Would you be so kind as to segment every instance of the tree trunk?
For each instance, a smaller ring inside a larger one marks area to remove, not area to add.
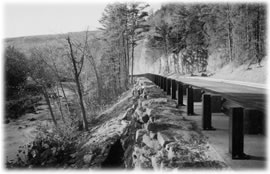
[[[121,59],[121,55],[119,52],[118,57],[119,57],[118,66],[118,78],[119,88],[121,92],[122,90],[122,86],[123,88],[122,83],[121,76],[122,72],[121,74],[122,70],[122,67],[121,69],[123,61]]]
[[[118,95],[118,88],[116,75],[114,73],[113,77],[113,81],[112,79],[113,84],[112,88],[113,86],[114,96],[116,96]],[[116,67],[116,62],[114,58],[111,59],[113,67],[113,72],[116,72],[117,68]]]
[[[67,109],[70,116],[69,106],[68,105],[68,101],[63,87],[60,76],[59,75],[59,74],[58,70],[54,61],[53,60],[53,64],[56,75],[60,85],[62,93],[63,93],[66,104]],[[59,91],[57,86],[58,95],[59,97]]]
[[[59,82],[61,89],[62,93],[63,93],[66,104],[67,109],[70,116],[70,112],[68,104],[68,100],[66,95],[61,81],[59,81]]]
[[[80,104],[82,112],[84,127],[85,130],[88,131],[88,122],[86,117],[86,113],[84,105],[82,93],[79,81],[79,77],[76,75],[75,79],[78,93],[79,97]]]
[[[134,57],[135,41],[135,32],[136,22],[135,13],[132,13],[132,29],[131,36],[132,40],[131,38],[132,50],[132,54],[131,56],[132,60],[131,65],[132,63],[131,67],[132,65],[131,70],[131,82],[132,86],[134,83],[133,83],[134,67]]]
[[[123,50],[122,54],[123,54],[124,63],[122,63],[123,67],[122,70],[123,68],[123,76],[124,80],[123,78],[124,85],[124,89],[127,90],[127,82],[128,78],[127,69],[127,58],[126,47],[124,34],[122,32],[122,44]]]
[[[80,85],[79,74],[78,72],[76,63],[71,42],[69,37],[67,38],[70,49],[70,53],[71,59],[73,65],[74,71],[75,80],[77,88],[77,91],[79,96],[79,100],[81,108],[83,118],[84,128],[87,132],[88,130],[88,121],[87,121],[85,108],[84,106],[82,93]]]
[[[98,103],[101,104],[101,100],[102,96],[101,97],[102,91],[101,81],[100,79],[96,65],[96,64],[93,57],[92,56],[91,54],[89,57],[89,60],[91,64],[93,67],[95,74],[97,84],[98,92]]]
[[[54,115],[51,105],[47,90],[46,91],[46,87],[43,86],[42,89],[43,87],[43,94],[45,98],[47,104],[49,108],[50,113],[54,124],[57,128],[57,125],[58,127],[57,122]]]
[[[132,53],[131,57],[132,61],[132,63],[131,67],[132,65],[131,70],[131,83],[133,86],[133,81],[134,67],[134,48],[135,46],[133,38],[132,41]]]
[[[126,46],[125,48],[126,50],[126,62],[127,60],[126,69],[126,85],[127,87],[129,82],[130,68],[130,54],[129,50],[130,52],[129,47],[130,49],[129,43],[128,26],[128,12],[126,12],[125,30],[127,31],[125,31],[126,33],[125,40],[126,44],[125,42]],[[126,5],[127,7],[127,4]]]
[[[260,6],[258,6],[257,9],[257,14],[256,29],[256,37],[257,35],[256,40],[257,40],[256,45],[257,55],[256,53],[257,61],[257,62],[260,67],[261,57],[260,42]]]
[[[227,17],[228,27],[227,32],[228,30],[228,40],[229,54],[230,62],[234,61],[233,60],[233,52],[232,54],[233,44],[232,31],[231,16],[231,10],[229,4],[228,6]]]
[[[60,96],[59,89],[58,88],[58,84],[56,87],[58,98],[57,99],[57,103],[59,107],[59,112],[60,110],[61,117],[64,123],[65,123],[65,120],[62,108],[61,100],[59,96]]]
[[[129,50],[129,45],[128,36],[127,39],[127,67],[128,79],[130,74],[131,74],[130,69],[130,57],[129,53],[130,55]],[[129,82],[129,79],[128,80]]]
[[[169,53],[168,48],[168,41],[169,43],[168,39],[168,35],[166,32],[165,39],[165,44],[164,42],[165,48],[165,57],[167,65],[165,67],[165,72],[168,73],[169,73],[169,67],[170,65],[169,64],[168,51]]]

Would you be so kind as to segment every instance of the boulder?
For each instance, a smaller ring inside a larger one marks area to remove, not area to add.
[[[133,115],[134,109],[133,108],[129,108],[123,115],[121,119],[124,120],[131,119],[132,113]]]
[[[153,139],[157,139],[157,133],[156,133],[152,131],[150,131],[149,134],[150,138]]]
[[[138,95],[140,95],[144,93],[144,87],[140,87],[138,90]]]
[[[152,166],[154,170],[159,170],[160,168],[160,164],[158,164],[158,161],[156,157],[154,156],[152,156],[151,159]]]
[[[163,104],[167,103],[167,98],[154,98],[156,99],[152,99],[146,100],[141,103],[142,107],[146,107],[154,104]]]
[[[167,150],[168,154],[168,159],[170,160],[176,157],[177,156],[176,153],[177,149],[176,146],[177,148],[177,143],[175,142],[170,142],[172,143],[168,143],[165,148]]]
[[[142,117],[141,118],[142,122],[147,123],[149,119],[149,116],[148,115],[144,113]]]
[[[149,132],[152,131],[155,125],[154,123],[148,122],[148,123],[144,125],[146,130]]]
[[[155,150],[156,151],[160,149],[161,149],[161,147],[158,141],[157,140],[153,140],[146,134],[144,134],[142,140],[143,143],[150,148]]]
[[[150,117],[151,117],[153,110],[154,109],[147,108],[146,109],[145,113]]]
[[[84,163],[88,164],[92,161],[93,155],[94,154],[88,154],[84,155],[83,159]]]
[[[153,123],[155,122],[155,118],[154,117],[150,117],[150,122]]]
[[[138,107],[135,111],[135,112],[139,117],[143,115],[143,108],[142,107]]]
[[[174,139],[168,135],[160,132],[158,132],[157,135],[157,139],[159,143],[162,147],[166,147],[164,146],[169,143],[174,141]]]
[[[31,121],[35,121],[37,119],[34,118],[32,118],[27,120]]]
[[[141,143],[142,139],[143,135],[147,133],[148,132],[144,129],[138,129],[136,132],[135,138],[135,142],[139,143],[140,141]]]
[[[133,105],[132,108],[134,110],[137,108],[138,104],[137,103]]]
[[[151,169],[152,167],[151,163],[151,159],[147,158],[143,155],[140,155],[140,159],[139,157],[140,163],[140,167],[138,168],[145,169]]]

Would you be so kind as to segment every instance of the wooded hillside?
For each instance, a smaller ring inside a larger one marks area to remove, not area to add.
[[[265,4],[176,4],[164,4],[162,8],[149,16],[148,22],[152,29],[147,33],[148,43],[148,47],[155,50],[163,49],[163,54],[165,58],[165,67],[164,72],[167,73],[172,71],[184,74],[187,73],[202,72],[206,70],[209,61],[215,62],[216,66],[221,67],[228,63],[232,62],[236,65],[260,63],[266,53],[265,47],[266,41],[266,8]],[[175,67],[169,67],[168,65],[175,65]]]

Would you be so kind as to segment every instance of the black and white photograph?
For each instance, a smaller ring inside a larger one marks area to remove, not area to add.
[[[213,172],[232,171],[267,172],[268,168],[268,79],[267,75],[268,67],[268,1],[188,1],[182,0],[168,1],[164,0],[126,1],[49,0],[31,1],[4,0],[1,4],[2,11],[1,80],[1,160],[2,170],[7,173],[17,171],[31,172],[36,171],[125,171],[159,172],[164,171],[184,172],[209,171]]]

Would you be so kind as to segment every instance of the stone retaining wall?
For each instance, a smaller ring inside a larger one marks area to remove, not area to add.
[[[229,169],[223,160],[208,143],[206,138],[198,128],[195,122],[190,120],[185,116],[182,111],[178,109],[176,101],[170,99],[161,89],[145,78],[138,78],[134,88],[129,93],[126,98],[122,99],[110,112],[106,112],[105,116],[110,116],[112,117],[100,125],[92,129],[91,135],[82,147],[81,153],[84,153],[83,165],[93,168],[102,168],[113,167],[134,169],[132,168],[161,170],[174,169]]]
[[[138,102],[138,106],[133,115],[137,120],[143,124],[142,129],[138,129],[136,133],[135,144],[134,150],[132,155],[134,167],[144,169],[183,169],[192,168],[225,169],[228,167],[211,146],[207,143],[207,139],[198,128],[195,122],[190,120],[184,115],[182,110],[178,110],[176,101],[170,99],[163,91],[148,80],[144,78],[140,78],[138,81],[138,91],[140,91],[141,95]]]

